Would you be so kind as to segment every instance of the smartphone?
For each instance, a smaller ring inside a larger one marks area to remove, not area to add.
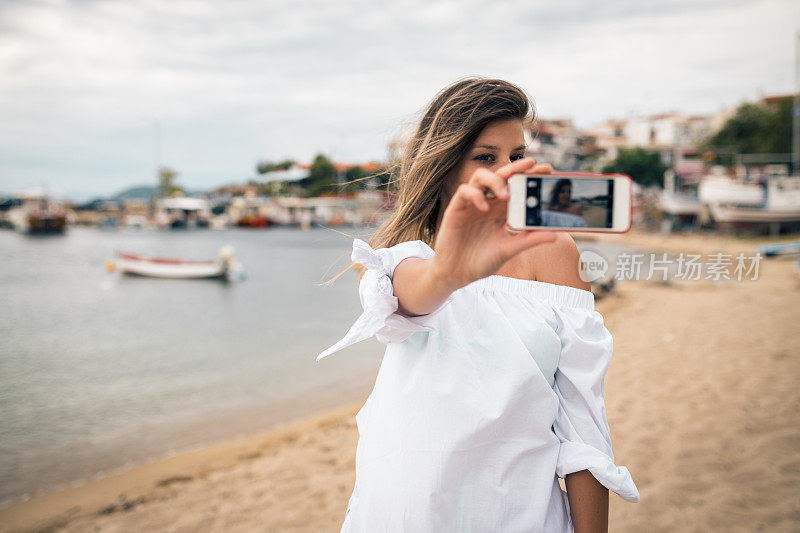
[[[543,229],[594,232],[623,233],[631,228],[632,181],[629,176],[617,174],[553,173],[549,174],[516,174],[509,179],[509,197],[507,213],[507,223],[512,229],[523,230]]]

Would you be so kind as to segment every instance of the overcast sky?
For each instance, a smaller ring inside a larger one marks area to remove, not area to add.
[[[770,94],[794,91],[794,34],[800,27],[800,2],[789,0],[741,1],[536,1],[528,0],[384,2],[344,0],[326,2],[282,1],[23,1],[1,0],[0,5],[0,194],[42,183],[78,200],[113,193],[130,185],[154,183],[157,162],[179,171],[178,182],[190,189],[201,189],[252,178],[256,161],[290,158],[306,161],[321,152],[346,163],[385,159],[386,144],[403,121],[410,121],[438,90],[464,75],[498,76],[520,85],[532,95],[542,118],[571,117],[582,127],[610,119],[671,110],[705,113]]]

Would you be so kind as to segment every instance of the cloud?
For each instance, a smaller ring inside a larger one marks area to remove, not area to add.
[[[323,151],[340,160],[359,161],[384,158],[386,142],[402,122],[412,119],[437,91],[460,76],[479,74],[506,78],[529,90],[543,116],[571,116],[586,126],[608,117],[675,109],[707,113],[765,92],[791,92],[794,37],[800,12],[795,2],[775,0],[743,2],[532,2],[528,1],[350,2],[159,2],[150,0],[134,2],[3,2],[0,13],[0,190],[11,191],[41,181],[77,194],[109,193],[133,183],[154,181],[157,125],[160,132],[160,162],[181,171],[180,182],[193,189],[251,177],[257,159],[309,158]]]

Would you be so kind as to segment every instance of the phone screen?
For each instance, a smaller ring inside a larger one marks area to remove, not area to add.
[[[527,226],[613,228],[614,180],[607,178],[587,178],[573,179],[561,177],[546,177],[526,176],[526,186],[525,217]]]

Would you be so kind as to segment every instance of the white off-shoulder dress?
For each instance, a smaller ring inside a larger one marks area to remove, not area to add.
[[[612,337],[594,306],[593,293],[572,287],[494,275],[476,281],[455,291],[435,312],[417,317],[400,316],[391,281],[395,267],[406,257],[433,258],[435,251],[423,241],[410,241],[374,251],[364,240],[354,239],[352,260],[367,268],[358,287],[364,312],[341,340],[318,355],[317,360],[373,335],[387,345],[373,390],[356,416],[359,438],[356,453],[356,479],[341,532],[443,533],[448,532],[572,532],[568,499],[557,479],[587,468],[601,484],[631,503],[639,501],[639,493],[627,468],[615,465],[604,401],[604,380],[612,355]]]

